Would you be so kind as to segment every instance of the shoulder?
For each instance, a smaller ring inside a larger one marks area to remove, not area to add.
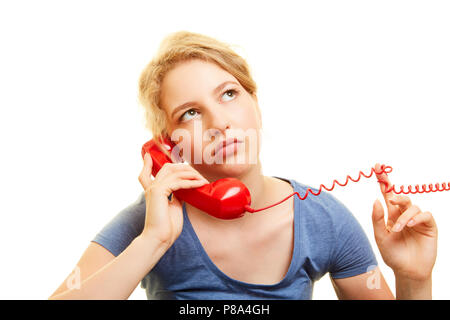
[[[322,274],[328,270],[333,278],[340,278],[353,276],[366,272],[367,268],[377,264],[374,254],[368,239],[358,221],[347,207],[335,197],[328,192],[323,190],[318,194],[319,190],[295,181],[296,190],[303,199],[308,191],[308,196],[303,200],[299,200],[298,206],[299,210],[298,215],[301,241],[309,243],[311,249],[305,249],[318,261],[322,262]],[[328,256],[325,261],[324,256]],[[310,193],[312,190],[314,194]]]
[[[336,227],[349,219],[354,219],[354,217],[348,208],[339,200],[334,196],[325,190],[320,190],[299,182],[292,179],[291,180],[294,185],[294,189],[304,201],[299,198],[299,206],[304,219],[315,220],[321,223],[331,223]]]
[[[130,231],[137,232],[141,231],[142,223],[145,218],[146,205],[145,200],[145,194],[146,193],[142,192],[135,201],[130,204],[116,214],[110,222],[109,227],[115,227],[125,229],[129,229]]]
[[[296,209],[298,213],[299,228],[303,231],[303,237],[307,237],[313,242],[322,246],[333,247],[338,246],[343,243],[344,239],[351,241],[366,241],[366,236],[360,224],[347,206],[327,191],[321,190],[320,195],[318,189],[309,186],[294,180],[295,190],[304,200],[298,199],[298,203]],[[304,197],[308,193],[307,198]]]
[[[143,191],[136,200],[121,210],[106,224],[103,227],[96,235],[92,241],[98,243],[110,251],[116,256],[122,252],[131,242],[136,237],[142,232],[145,221],[146,204],[145,201],[145,194]]]

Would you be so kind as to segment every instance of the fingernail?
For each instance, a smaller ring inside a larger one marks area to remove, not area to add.
[[[412,219],[407,223],[407,227],[408,225],[409,227],[414,225],[415,223],[414,219]]]
[[[400,223],[396,223],[392,229],[392,231],[397,232],[399,232],[401,228],[401,224]]]

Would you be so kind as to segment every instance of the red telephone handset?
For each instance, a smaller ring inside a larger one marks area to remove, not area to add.
[[[172,193],[178,199],[184,201],[201,210],[217,218],[224,219],[235,219],[243,216],[247,210],[250,210],[251,198],[250,193],[246,186],[240,180],[233,178],[224,178],[197,188],[187,189],[178,189]],[[159,148],[153,139],[143,144],[142,151],[142,157],[144,157],[145,153],[149,153],[153,160],[152,175],[155,176],[165,163],[172,163],[171,159],[164,153]],[[161,144],[170,154],[175,146],[173,142],[166,138],[160,141]]]

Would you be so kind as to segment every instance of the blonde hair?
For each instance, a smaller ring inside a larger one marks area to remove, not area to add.
[[[232,49],[230,44],[225,43],[208,36],[196,33],[185,31],[179,31],[170,34],[163,39],[157,52],[153,59],[149,62],[142,72],[139,79],[139,102],[144,107],[146,126],[151,132],[155,140],[168,136],[167,127],[167,114],[161,106],[160,93],[161,95],[161,85],[165,74],[181,62],[193,59],[200,59],[205,61],[214,63],[235,77],[246,91],[250,94],[256,96],[257,87],[255,81],[252,79],[249,67],[245,60]]]

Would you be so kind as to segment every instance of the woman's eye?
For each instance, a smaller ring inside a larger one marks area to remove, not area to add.
[[[196,116],[194,115],[198,112],[193,109],[190,109],[184,113],[179,119],[179,121],[183,121],[185,120],[184,116],[185,118],[185,114],[186,115]],[[191,118],[186,119],[189,120]],[[195,114],[192,114],[193,113]]]
[[[232,89],[225,91],[223,95],[222,96],[226,95],[226,96],[230,97],[231,96],[227,93],[232,93],[232,97],[234,97],[236,95],[237,91],[238,90]]]
[[[184,113],[180,116],[179,121],[180,122],[182,122],[190,120],[192,118],[187,117],[186,119],[186,116],[190,116],[194,117],[197,115],[197,111],[193,109],[190,109]],[[237,90],[233,89],[229,89],[222,94],[222,96],[227,96],[231,100],[239,93]],[[225,100],[228,101],[230,100]]]

